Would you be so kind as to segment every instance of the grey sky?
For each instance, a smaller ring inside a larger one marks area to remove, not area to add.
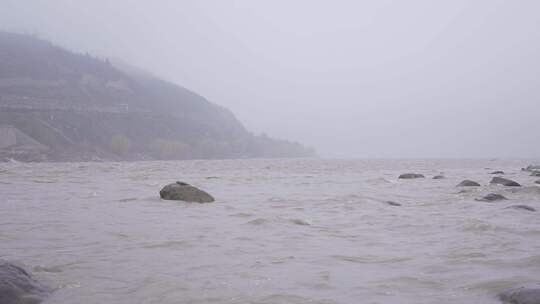
[[[322,156],[335,157],[540,157],[540,1],[500,0],[319,1],[313,0],[172,1],[104,0],[83,1],[61,0],[0,0],[0,29],[33,32],[62,46],[99,55],[120,58],[188,88],[233,111],[249,130],[301,142],[316,148]]]

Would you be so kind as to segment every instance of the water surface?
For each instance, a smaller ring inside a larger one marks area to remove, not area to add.
[[[177,162],[0,164],[0,258],[21,262],[39,278],[57,289],[47,303],[389,303],[498,303],[496,295],[500,290],[523,282],[540,281],[540,213],[505,208],[517,204],[526,204],[540,210],[540,187],[534,186],[535,178],[519,170],[532,161],[464,160],[233,160],[229,161],[181,161]],[[159,200],[161,186],[178,180],[188,182],[207,191],[217,198],[215,203],[203,204]],[[493,170],[504,170],[507,176],[525,186],[518,190],[488,184]],[[491,192],[504,194],[509,201],[487,203],[473,200]],[[463,179],[473,179],[483,186],[462,191],[456,185]],[[426,179],[398,180],[397,176],[405,171],[426,174]],[[448,178],[440,180],[430,179],[441,172]],[[385,201],[398,202],[401,206],[387,205]]]

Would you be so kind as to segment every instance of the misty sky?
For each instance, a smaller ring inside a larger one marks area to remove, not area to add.
[[[540,1],[500,0],[408,0],[334,1],[298,0],[178,1],[100,0],[84,1],[62,0],[0,0],[0,29],[35,34],[71,49],[124,60],[199,93],[211,101],[231,109],[249,130],[314,146],[322,157],[540,157]]]

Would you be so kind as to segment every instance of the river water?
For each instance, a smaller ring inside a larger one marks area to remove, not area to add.
[[[245,160],[113,163],[0,163],[0,258],[24,264],[40,280],[56,289],[46,303],[377,303],[499,303],[495,295],[500,291],[519,283],[540,281],[540,212],[506,208],[512,205],[525,204],[540,210],[540,187],[534,186],[537,179],[519,169],[535,161],[509,160]],[[161,186],[178,180],[184,181],[208,191],[216,198],[216,203],[202,204],[159,200]],[[522,183],[520,190],[488,184],[493,170],[505,170],[505,176]],[[491,192],[504,194],[510,200],[490,203],[473,200]],[[483,186],[464,190],[455,186],[463,179],[475,180]],[[398,180],[398,175],[407,172],[423,173],[426,179]],[[444,172],[446,179],[434,180],[430,177]],[[384,203],[390,200],[402,205],[394,206]]]

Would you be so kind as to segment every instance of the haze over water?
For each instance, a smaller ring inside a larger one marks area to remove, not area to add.
[[[106,1],[37,0],[33,1],[3,0],[0,4],[0,29],[32,33],[79,52],[125,61],[192,90],[214,102],[231,109],[250,131],[304,143],[315,148],[323,157],[426,158],[534,158],[540,155],[540,133],[536,132],[540,110],[540,30],[538,22],[539,1],[471,0],[436,1],[428,0],[325,1],[297,0],[252,1],[248,0],[206,1],[138,1],[126,0]]]
[[[540,210],[540,187],[533,186],[535,179],[519,169],[531,161],[484,160],[306,160],[299,159],[112,163],[0,163],[0,228],[1,258],[20,262],[33,272],[36,278],[56,289],[46,303],[386,303],[499,303],[495,295],[502,289],[521,283],[537,280],[540,272],[540,223],[537,212],[506,208],[523,203]],[[212,193],[218,200],[210,205],[159,200],[158,190],[175,179],[188,182]],[[512,188],[488,184],[493,170],[504,170],[507,177],[520,182],[524,187]],[[490,203],[473,200],[491,192],[503,194],[510,200]],[[398,180],[398,175],[412,170],[425,175],[426,179]],[[457,188],[456,184],[466,178],[478,181],[482,187]],[[441,173],[448,178],[439,180],[430,178]],[[398,202],[401,206],[388,205],[387,201]]]

